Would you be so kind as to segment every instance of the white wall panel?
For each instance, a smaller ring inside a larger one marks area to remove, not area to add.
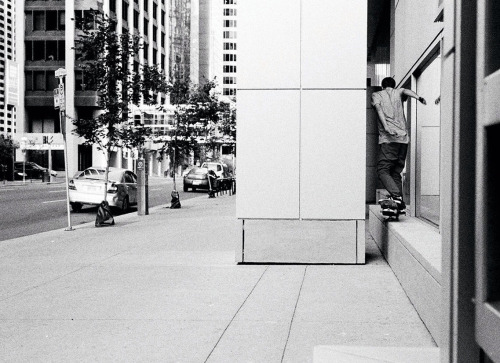
[[[302,1],[302,87],[307,88],[366,88],[367,30],[367,0],[334,1],[314,0]]]
[[[299,218],[299,135],[300,113],[300,90],[273,90],[263,91],[241,90],[238,94],[237,175],[237,218]]]
[[[246,0],[238,2],[238,89],[263,88],[267,89],[282,88],[298,88],[300,84],[300,0]]]
[[[308,219],[365,219],[365,181],[366,155],[365,90],[310,90],[302,92],[301,150],[300,187],[301,196],[300,200],[301,218]]]

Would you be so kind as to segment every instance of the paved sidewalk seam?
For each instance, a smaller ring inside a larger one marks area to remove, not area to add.
[[[204,362],[205,363],[207,362],[212,354],[215,350],[219,343],[222,339],[228,329],[242,308],[253,292],[269,268],[269,266],[267,266],[255,284],[252,289],[244,300],[225,328],[214,346],[208,355]]]
[[[288,334],[285,343],[281,359],[281,362],[283,362],[285,355],[286,350],[290,336],[294,318],[296,313],[296,311],[300,297],[305,279],[305,278],[307,271],[308,266],[306,265],[303,276],[302,280],[297,297],[295,305],[290,323],[288,331]]]

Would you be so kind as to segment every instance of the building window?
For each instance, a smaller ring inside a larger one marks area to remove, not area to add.
[[[145,42],[144,45],[143,51],[145,63],[147,63],[149,50],[149,44]]]
[[[116,0],[110,0],[110,10],[111,12],[115,12],[116,14]]]
[[[33,21],[33,31],[50,31],[65,30],[65,12],[62,10],[48,10],[46,11],[33,11],[32,15]],[[29,11],[26,15],[30,15]]]
[[[161,25],[165,26],[165,21],[166,13],[163,9],[161,12]]]
[[[31,91],[34,89],[33,84],[33,72],[31,71],[26,71],[25,74],[25,86],[27,91]]]
[[[237,4],[237,0],[223,0],[226,5],[232,4],[236,5]]]
[[[230,88],[224,88],[223,91],[223,95],[230,96],[228,95],[232,95],[235,96],[236,94],[236,89]]]
[[[224,67],[223,65],[223,72],[226,73],[236,73],[236,66],[231,66],[233,65],[229,66],[225,65]]]
[[[223,27],[236,27],[236,20],[223,20]]]
[[[237,14],[237,10],[235,9],[224,9],[223,11],[223,15],[226,16],[236,16]]]
[[[148,25],[149,27],[148,20],[146,19],[144,19],[143,34],[146,38],[148,35]]]
[[[65,30],[65,11],[58,11],[58,30]]]
[[[122,1],[122,18],[123,20],[128,22],[128,6],[129,6],[127,2],[126,1]]]
[[[153,19],[157,19],[157,13],[158,7],[156,3],[153,3]]]
[[[57,30],[58,20],[57,15],[57,11],[47,11],[46,14],[46,30],[52,31],[53,30]]]
[[[95,29],[96,27],[96,15],[97,11],[91,10],[75,10],[75,21],[78,25],[80,28],[84,25],[81,23],[85,22],[85,26],[90,29]]]
[[[149,0],[143,0],[143,7],[145,12],[148,12],[148,4]]]
[[[65,60],[65,42],[61,40],[60,41],[46,40],[42,40],[38,41],[25,41],[25,53],[26,61],[39,61],[43,60],[48,61],[56,61]]]
[[[236,39],[236,31],[224,31],[223,34],[223,38],[226,39]]]
[[[236,50],[237,48],[237,47],[236,43],[231,43],[225,42],[223,46],[223,49],[226,50]]]
[[[36,31],[40,31],[45,30],[45,12],[43,11],[34,11],[33,14],[33,30]]]
[[[223,77],[223,84],[236,84],[236,77]]]
[[[224,54],[223,56],[223,60],[226,61],[236,61],[236,54]]]
[[[152,33],[153,41],[156,42],[157,42],[157,34],[158,28],[155,26],[153,26],[153,35]]]
[[[34,82],[34,90],[46,91],[45,72],[43,71],[34,71],[34,76],[33,74]]]
[[[139,29],[139,12],[135,10],[134,11],[133,26],[135,29]]]
[[[415,169],[416,173],[415,184],[416,202],[415,211],[417,216],[436,225],[440,225],[440,151],[441,119],[439,99],[440,100],[441,58],[438,52],[436,56],[421,73],[416,80],[416,85],[419,95],[424,95],[427,100],[427,106],[422,106],[418,103],[413,103],[417,105],[416,120],[416,135],[412,135],[412,141],[417,145],[416,149],[417,155]]]

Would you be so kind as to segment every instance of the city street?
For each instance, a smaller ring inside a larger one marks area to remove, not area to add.
[[[5,184],[0,184],[0,204],[2,212],[0,219],[0,241],[56,229],[64,228],[68,226],[66,202],[66,192],[64,178],[57,178],[55,183],[51,184],[43,183],[39,180],[27,181],[24,185],[20,182]],[[163,204],[169,204],[171,200],[170,194],[173,188],[173,180],[159,177],[149,177],[149,206],[152,207]],[[79,213],[71,213],[71,225],[75,226],[80,224],[94,221],[98,207],[85,206]],[[182,177],[176,181],[181,203],[184,200],[202,195],[206,192],[182,192]],[[133,205],[129,213],[137,213],[137,207]]]

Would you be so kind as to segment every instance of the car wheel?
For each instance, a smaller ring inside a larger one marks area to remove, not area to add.
[[[186,192],[188,191],[188,187],[185,185],[183,185],[183,191]]]
[[[127,196],[123,201],[122,204],[122,212],[127,212],[130,208],[129,200]]]
[[[70,203],[72,208],[72,211],[76,213],[81,211],[83,205],[80,203],[74,202],[76,203]]]

